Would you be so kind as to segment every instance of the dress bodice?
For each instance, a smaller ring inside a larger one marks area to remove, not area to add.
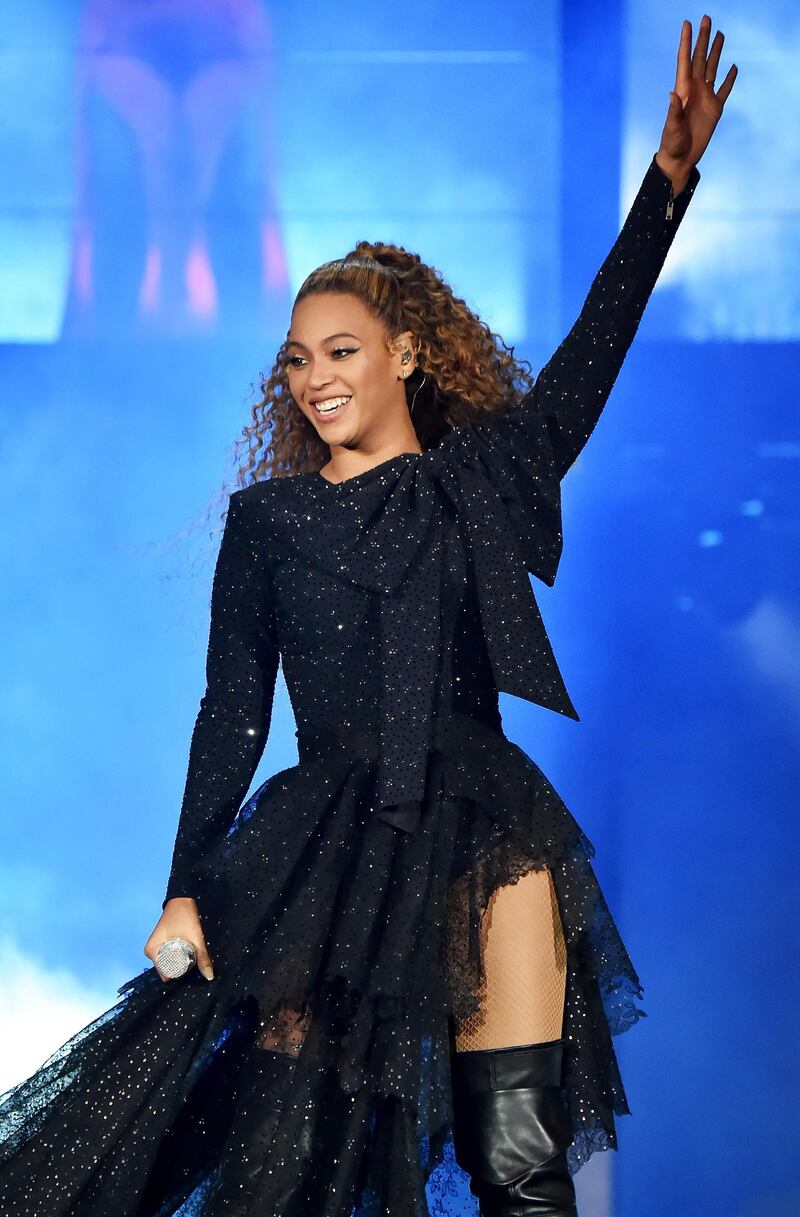
[[[266,744],[277,668],[281,660],[301,743],[327,738],[354,747],[359,740],[377,766],[375,813],[397,827],[414,830],[423,795],[429,756],[441,723],[454,715],[500,730],[498,692],[510,693],[578,719],[541,619],[529,575],[553,585],[562,551],[561,483],[597,423],[699,177],[696,169],[678,197],[653,159],[620,235],[596,277],[577,321],[525,395],[473,424],[452,428],[434,449],[397,455],[343,482],[332,483],[316,472],[258,481],[232,493],[212,587],[206,690],[196,720],[167,896],[191,893],[191,865],[234,820]]]

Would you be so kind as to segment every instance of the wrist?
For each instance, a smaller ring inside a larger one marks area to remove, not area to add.
[[[655,160],[662,172],[671,181],[674,195],[681,193],[688,183],[691,175],[692,167],[684,162],[679,162],[668,156],[660,150],[656,153]]]

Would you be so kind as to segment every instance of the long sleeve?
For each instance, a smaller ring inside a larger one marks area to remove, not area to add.
[[[476,519],[486,508],[483,498],[487,482],[501,500],[527,570],[549,585],[554,583],[562,551],[561,481],[581,451],[597,423],[630,346],[673,239],[700,177],[695,167],[683,192],[673,197],[672,184],[653,158],[618,238],[594,280],[577,321],[538,376],[531,390],[522,398],[484,415],[480,422],[456,426],[442,438],[439,448],[460,479],[478,478],[466,495]]]
[[[247,504],[240,489],[231,495],[213,579],[206,670],[207,683],[192,733],[187,775],[166,894],[162,907],[173,897],[194,895],[191,869],[218,836],[230,827],[239,809],[263,753],[268,737],[279,657],[272,613],[269,574],[248,521]]]
[[[653,158],[620,233],[593,282],[579,316],[560,346],[541,370],[532,389],[517,406],[521,423],[531,411],[544,417],[550,437],[557,474],[562,479],[580,453],[596,425],[624,361],[677,230],[701,177],[695,166],[685,189],[673,197],[672,184]],[[532,419],[532,433],[538,443],[540,430],[539,419]]]

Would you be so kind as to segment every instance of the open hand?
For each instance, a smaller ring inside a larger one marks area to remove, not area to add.
[[[690,173],[705,151],[722,114],[724,105],[733,87],[738,71],[735,64],[730,68],[718,90],[714,88],[724,41],[721,31],[716,32],[709,54],[711,18],[705,15],[701,21],[696,44],[692,53],[692,27],[688,20],[683,22],[678,53],[675,89],[670,95],[670,104],[656,160],[663,172],[672,179],[674,192],[679,193],[686,184]]]

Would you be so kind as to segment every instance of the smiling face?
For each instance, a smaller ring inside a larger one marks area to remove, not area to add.
[[[409,376],[415,365],[413,335],[409,332],[399,335],[391,349],[382,323],[356,296],[345,293],[311,293],[296,304],[287,341],[288,357],[287,373],[290,391],[303,414],[311,421],[323,441],[333,447],[374,451],[405,441],[414,433],[407,407],[404,371]],[[411,351],[411,358],[401,363],[402,349]]]

